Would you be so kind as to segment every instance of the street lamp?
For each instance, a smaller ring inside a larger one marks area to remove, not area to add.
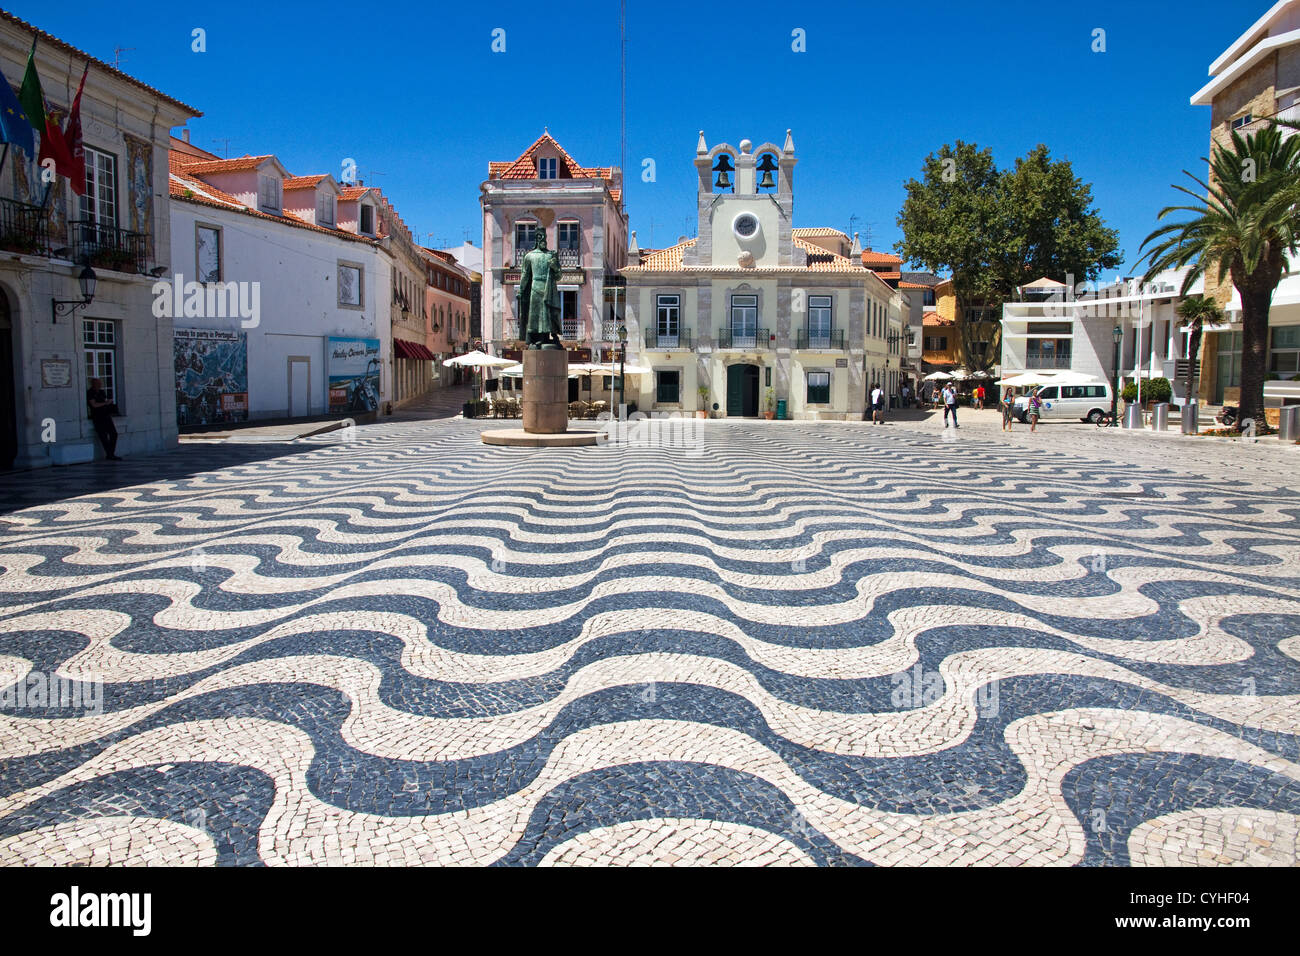
[[[57,323],[57,315],[74,313],[78,308],[86,307],[93,301],[97,285],[97,277],[90,265],[85,265],[79,274],[78,279],[79,287],[82,295],[82,299],[62,300],[52,298],[52,322]]]
[[[1113,367],[1114,383],[1112,396],[1111,425],[1117,425],[1118,400],[1120,387],[1119,383],[1120,361],[1120,348],[1123,338],[1123,327],[1116,325],[1113,330],[1113,341],[1114,345],[1113,358]]]
[[[617,329],[617,334],[619,342],[619,360],[620,364],[619,387],[619,400],[620,410],[625,404],[625,368],[626,346],[628,333],[625,323],[620,323]]]

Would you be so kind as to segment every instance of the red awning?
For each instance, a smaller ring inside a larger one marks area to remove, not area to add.
[[[436,360],[434,354],[422,344],[400,339],[394,339],[395,350],[398,358],[432,361]]]

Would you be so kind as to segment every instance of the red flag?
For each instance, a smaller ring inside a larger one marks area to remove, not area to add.
[[[63,133],[53,114],[47,112],[39,150],[39,160],[43,165],[46,159],[53,158],[56,172],[60,175],[72,178],[73,161]]]
[[[61,167],[59,171],[68,177],[73,192],[79,196],[84,196],[86,192],[85,154],[82,133],[80,113],[80,102],[88,70],[88,62],[71,107],[67,124],[62,136],[63,142],[68,158],[68,170],[65,174]]]

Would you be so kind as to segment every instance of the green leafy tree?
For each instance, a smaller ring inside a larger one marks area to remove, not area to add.
[[[1190,267],[1183,284],[1184,295],[1193,281],[1213,268],[1220,279],[1228,275],[1239,294],[1242,308],[1242,366],[1239,422],[1247,418],[1263,423],[1268,319],[1272,297],[1300,240],[1297,234],[1297,201],[1300,197],[1300,137],[1284,138],[1275,125],[1244,137],[1234,130],[1230,147],[1215,143],[1211,151],[1209,184],[1184,169],[1184,174],[1200,188],[1201,194],[1179,184],[1172,187],[1192,197],[1193,204],[1166,207],[1157,214],[1159,220],[1180,212],[1191,217],[1162,227],[1149,235],[1142,244],[1150,264],[1146,279],[1165,269]]]
[[[1177,306],[1177,313],[1186,322],[1189,333],[1188,354],[1189,358],[1184,386],[1188,402],[1194,400],[1196,395],[1196,376],[1202,339],[1205,325],[1222,322],[1224,315],[1214,299],[1202,296],[1188,296]]]
[[[1039,145],[1010,169],[999,171],[990,150],[959,140],[926,157],[920,180],[912,179],[905,186],[907,195],[897,220],[904,237],[894,248],[904,258],[931,271],[951,273],[955,294],[961,306],[972,310],[972,318],[958,314],[958,329],[968,363],[976,370],[988,370],[1000,356],[1000,310],[1016,288],[1042,276],[1095,280],[1103,270],[1119,265],[1124,257],[1118,250],[1118,232],[1108,228],[1093,206],[1091,187],[1075,176],[1068,160],[1053,161],[1046,146]]]

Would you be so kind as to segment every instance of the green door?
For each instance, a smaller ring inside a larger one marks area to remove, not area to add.
[[[758,367],[753,365],[736,364],[728,367],[727,374],[727,395],[726,410],[728,417],[755,417],[758,412]]]

